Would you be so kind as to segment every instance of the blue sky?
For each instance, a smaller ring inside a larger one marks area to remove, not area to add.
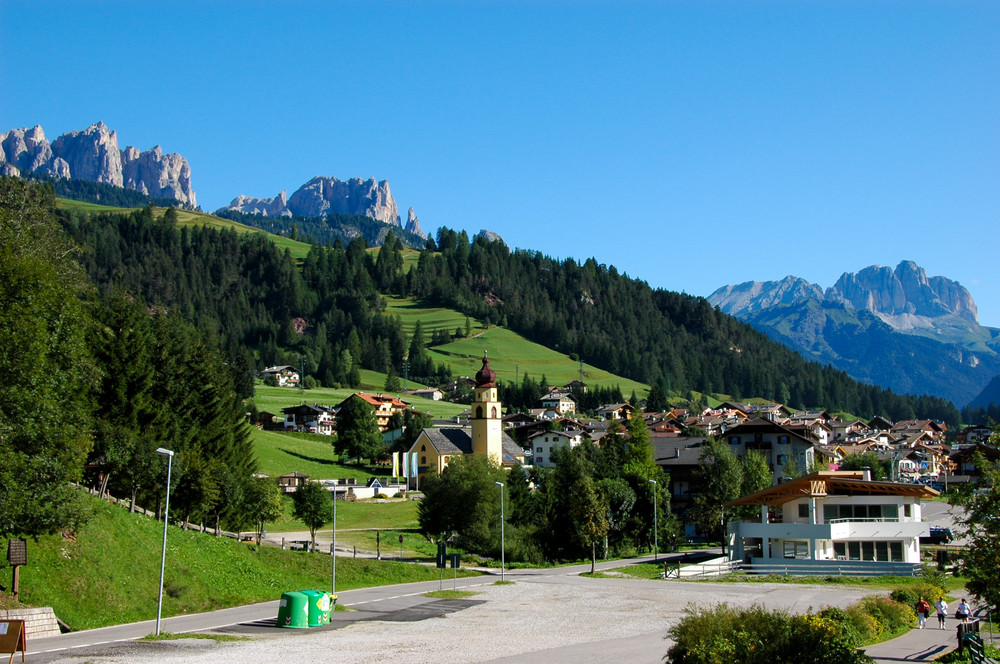
[[[294,190],[314,175],[387,179],[402,211],[414,206],[424,228],[493,229],[511,245],[561,257],[594,258],[659,287],[706,296],[721,285],[797,275],[828,288],[843,272],[910,259],[934,274],[957,280],[973,293],[983,324],[1000,327],[1000,276],[995,266],[1000,205],[1000,2],[834,1],[562,2],[16,2],[0,0],[0,132],[41,123],[49,139],[102,120],[118,133],[120,144],[180,153],[189,160],[200,205],[212,211],[240,194],[264,197]]]

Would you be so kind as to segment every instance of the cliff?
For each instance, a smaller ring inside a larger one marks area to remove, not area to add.
[[[191,209],[197,206],[196,197],[191,184],[191,173],[189,163],[179,154],[164,154],[158,145],[145,152],[130,146],[120,150],[116,132],[111,130],[101,121],[83,130],[66,133],[49,143],[41,127],[14,129],[0,135],[0,172],[7,175],[22,175],[33,173],[93,181],[134,190],[156,197],[173,198]]]

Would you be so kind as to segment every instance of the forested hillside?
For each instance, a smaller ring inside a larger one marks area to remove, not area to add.
[[[511,251],[503,244],[444,229],[422,250],[416,267],[404,272],[400,241],[391,233],[375,258],[368,254],[364,238],[331,247],[315,246],[300,266],[263,238],[204,228],[176,228],[169,215],[160,223],[144,210],[127,215],[62,212],[64,225],[86,250],[81,261],[100,288],[120,287],[153,304],[168,306],[216,337],[230,359],[241,394],[247,392],[250,366],[290,363],[303,366],[307,374],[323,384],[356,384],[358,368],[402,373],[404,360],[415,352],[396,318],[384,314],[380,292],[419,298],[433,304],[450,306],[489,323],[505,325],[535,341],[635,380],[661,384],[668,392],[684,396],[689,391],[724,394],[736,399],[766,397],[797,407],[821,407],[869,416],[879,414],[895,419],[936,418],[956,425],[960,419],[954,406],[941,398],[904,396],[853,381],[843,372],[810,363],[735,319],[716,311],[704,299],[652,288],[592,259],[582,263],[556,260],[531,251]],[[448,366],[416,366],[411,360],[410,377],[434,382],[450,375]]]
[[[321,217],[279,216],[265,216],[258,214],[250,214],[232,210],[217,210],[215,215],[275,234],[323,245],[331,245],[337,240],[348,242],[357,237],[364,238],[370,246],[381,245],[391,231],[406,247],[421,248],[424,244],[424,239],[403,229],[369,217],[359,215],[331,213]]]

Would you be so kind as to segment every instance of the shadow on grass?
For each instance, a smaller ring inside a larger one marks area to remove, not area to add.
[[[298,458],[307,461],[319,464],[332,466],[343,465],[338,462],[333,460],[320,458],[307,455],[285,448],[279,448],[279,451]]]

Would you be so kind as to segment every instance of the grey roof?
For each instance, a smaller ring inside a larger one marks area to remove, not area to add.
[[[453,427],[437,428],[424,429],[423,432],[438,454],[472,454],[472,442],[470,430],[465,428]],[[524,450],[504,432],[502,440],[503,465],[513,465],[516,456],[525,456]]]
[[[702,437],[680,437],[676,438],[653,439],[654,458],[657,465],[662,467],[679,466],[695,466],[699,464],[701,452],[700,446],[705,442],[706,438]]]

